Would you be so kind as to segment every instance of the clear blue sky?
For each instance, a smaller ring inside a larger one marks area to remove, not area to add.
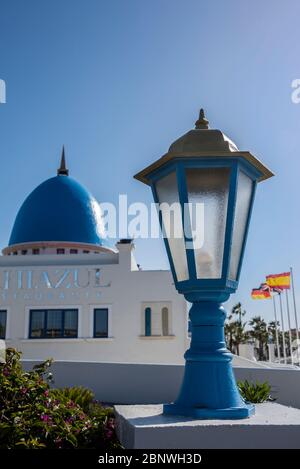
[[[299,45],[300,41],[300,5],[298,0],[226,0],[143,0],[1,0],[0,23],[0,77],[7,83],[7,104],[0,106],[0,201],[0,246],[6,246],[15,215],[25,196],[42,181],[55,174],[62,144],[66,145],[67,160],[72,175],[88,187],[100,201],[116,202],[119,193],[127,193],[130,201],[152,202],[151,190],[131,178],[135,173],[164,153],[172,141],[192,127],[200,107],[204,107],[212,126],[221,129],[233,139],[241,149],[249,150],[260,158],[276,173],[276,177],[259,185],[239,290],[227,305],[240,300],[248,311],[248,317],[259,313],[271,320],[272,305],[266,301],[253,301],[250,297],[250,290],[264,280],[264,274],[281,272],[294,265],[300,306],[299,201],[300,139],[300,104],[296,105],[291,102],[291,81],[300,77]],[[144,268],[168,268],[167,258],[161,240],[136,242],[136,257]]]

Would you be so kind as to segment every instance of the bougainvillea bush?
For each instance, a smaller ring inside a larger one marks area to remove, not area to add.
[[[114,428],[114,415],[111,408],[104,407],[97,402],[93,401],[93,395],[90,391],[83,388],[60,390],[51,390],[50,383],[52,376],[49,372],[51,360],[46,361],[34,367],[32,371],[26,372],[22,369],[20,359],[21,353],[9,347],[6,351],[6,363],[0,363],[0,449],[35,448],[60,448],[64,449],[81,448],[95,448],[103,450],[119,447]],[[69,397],[74,395],[74,400]]]

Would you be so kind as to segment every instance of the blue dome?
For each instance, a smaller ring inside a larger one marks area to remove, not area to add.
[[[56,241],[82,243],[104,246],[108,246],[107,241],[103,237],[103,233],[100,206],[96,200],[84,187],[71,177],[62,175],[58,175],[47,180],[38,186],[26,199],[22,205],[16,217],[9,242],[9,246],[21,243],[25,243],[49,241],[55,242]]]

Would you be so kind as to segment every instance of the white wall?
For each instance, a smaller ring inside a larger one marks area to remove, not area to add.
[[[103,402],[126,404],[150,404],[172,402],[177,396],[183,376],[184,367],[180,365],[146,364],[102,363],[72,362],[57,362],[52,365],[52,370],[55,381],[53,386],[58,387],[80,385],[86,386],[94,391],[96,398]],[[234,367],[234,372],[236,379],[262,382],[268,381],[272,388],[271,393],[278,403],[300,408],[300,370],[264,368],[250,368]],[[24,362],[24,368],[29,369],[33,366],[34,362]]]
[[[186,305],[184,298],[176,292],[170,271],[142,271],[138,270],[131,251],[132,245],[121,245],[119,254],[107,253],[72,256],[0,256],[0,309],[8,309],[6,345],[22,350],[24,359],[41,360],[51,357],[57,360],[81,360],[101,362],[183,363],[183,355],[188,343]],[[66,339],[29,339],[29,310],[41,308],[76,307],[79,312],[78,338]],[[107,307],[109,311],[109,338],[93,338],[93,307]],[[153,337],[144,337],[143,308],[144,304],[153,304]],[[166,337],[161,335],[159,312],[162,306],[168,306],[170,313],[170,334]],[[95,270],[100,268],[100,285],[96,286]],[[69,270],[64,280],[59,285],[59,280]],[[84,286],[87,282],[90,274],[90,286]],[[46,281],[43,272],[47,272]],[[30,281],[28,275],[32,277]]]

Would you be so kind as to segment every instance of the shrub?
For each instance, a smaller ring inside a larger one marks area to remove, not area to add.
[[[270,401],[274,400],[270,395],[271,390],[271,386],[267,382],[261,383],[255,382],[257,383],[250,383],[246,380],[243,382],[238,380],[238,387],[240,392],[242,396],[247,402],[256,403],[262,403],[266,401]]]
[[[52,360],[46,361],[34,367],[32,371],[27,372],[23,371],[20,361],[21,354],[13,349],[6,349],[6,362],[0,364],[0,449],[25,448],[86,448],[111,449],[119,446],[114,430],[114,415],[112,409],[103,407],[97,403],[90,403],[90,409],[87,408],[87,403],[90,399],[92,393],[87,390],[74,391],[74,395],[78,399],[77,403],[67,397],[72,391],[61,390],[63,398],[55,397],[55,391],[50,390],[49,381],[52,377],[48,370]],[[84,404],[85,409],[79,405]]]
[[[76,404],[80,406],[84,411],[88,412],[92,403],[94,399],[94,395],[92,391],[88,389],[81,386],[76,386],[72,387],[68,387],[55,389],[50,390],[50,396],[59,401],[63,403],[68,403],[66,402],[72,401]]]

